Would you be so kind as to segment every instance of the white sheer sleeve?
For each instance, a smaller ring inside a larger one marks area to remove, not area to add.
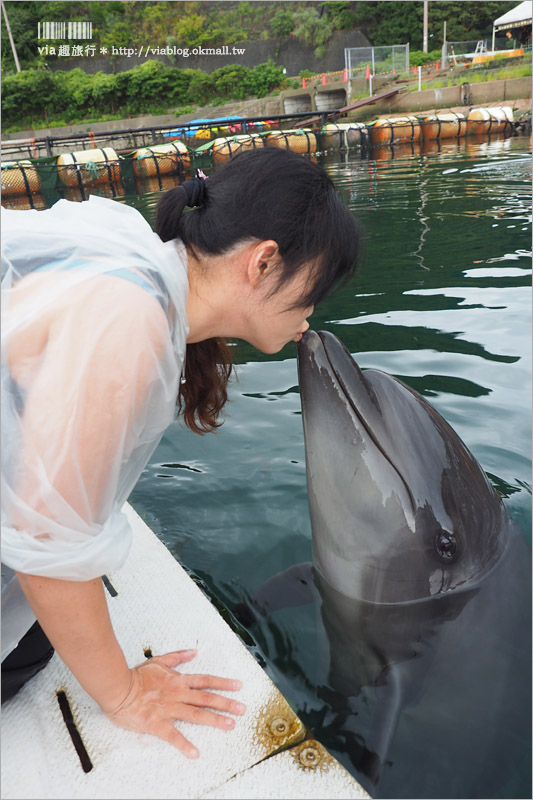
[[[162,434],[175,415],[179,370],[167,317],[157,299],[139,285],[111,274],[96,274],[80,280],[80,270],[44,270],[27,274],[10,290],[6,308],[8,319],[13,321],[3,342],[2,391],[3,398],[2,561],[19,572],[71,580],[88,580],[115,569],[125,562],[132,534],[121,509]]]

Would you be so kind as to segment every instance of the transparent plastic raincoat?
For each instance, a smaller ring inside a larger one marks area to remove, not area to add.
[[[188,331],[186,305],[188,290],[185,249],[179,240],[163,243],[138,211],[114,201],[93,196],[83,204],[61,200],[47,211],[2,211],[2,529],[2,612],[8,629],[2,643],[3,659],[35,619],[22,610],[25,602],[12,570],[53,578],[87,581],[123,565],[131,543],[131,530],[121,509],[167,426],[176,417],[176,402]],[[10,596],[13,614],[5,613]]]

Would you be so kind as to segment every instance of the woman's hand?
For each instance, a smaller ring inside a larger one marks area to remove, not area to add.
[[[154,657],[130,670],[131,682],[129,692],[119,706],[113,711],[103,710],[110,719],[121,727],[138,732],[152,734],[170,743],[191,759],[198,757],[200,751],[172,724],[177,720],[212,726],[225,730],[231,730],[235,724],[233,719],[207,709],[234,714],[243,714],[246,709],[243,704],[206,690],[236,691],[243,685],[239,681],[208,675],[180,674],[171,668],[196,656],[196,650],[185,650]]]
[[[195,658],[196,650],[180,651],[154,657],[130,670],[112,628],[104,587],[100,578],[89,581],[68,581],[17,573],[22,587],[39,622],[58,654],[85,690],[99,705],[106,715],[118,725],[134,731],[152,734],[169,742],[189,758],[197,758],[198,750],[173,726],[176,720],[214,726],[227,731],[234,727],[234,720],[221,713],[244,714],[245,706],[207,690],[236,691],[242,687],[239,681],[207,675],[180,674],[171,668]]]

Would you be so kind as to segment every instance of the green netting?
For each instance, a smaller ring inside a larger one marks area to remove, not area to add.
[[[85,200],[92,194],[113,198],[148,190],[162,190],[178,184],[187,177],[188,165],[179,154],[151,154],[146,158],[138,161],[130,156],[104,162],[89,161],[85,163],[57,164],[57,156],[34,160],[26,159],[1,164],[2,206],[9,208],[46,208],[63,198],[74,200]],[[152,178],[156,179],[156,186],[143,187],[143,181]],[[190,154],[184,154],[187,161]]]

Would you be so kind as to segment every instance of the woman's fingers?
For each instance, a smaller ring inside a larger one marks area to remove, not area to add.
[[[183,673],[183,677],[186,678],[188,686],[192,689],[209,689],[221,691],[239,691],[242,687],[242,682],[238,680],[233,680],[207,674],[189,674]]]
[[[209,726],[218,728],[222,730],[229,730],[235,727],[235,721],[229,717],[219,714],[213,712],[204,708],[187,704],[181,704],[175,711],[177,718],[183,721],[205,726]]]
[[[246,711],[246,706],[242,703],[229,698],[206,691],[194,690],[190,690],[183,698],[183,702],[189,705],[193,706],[209,708],[213,709],[217,711],[240,715]]]
[[[189,649],[188,650],[176,651],[162,655],[152,657],[151,661],[162,664],[167,667],[171,668],[176,666],[179,664],[192,660],[197,654],[197,649]]]
[[[198,750],[170,721],[161,721],[157,728],[153,730],[153,734],[168,742],[182,752],[187,758],[196,758],[200,755]]]

